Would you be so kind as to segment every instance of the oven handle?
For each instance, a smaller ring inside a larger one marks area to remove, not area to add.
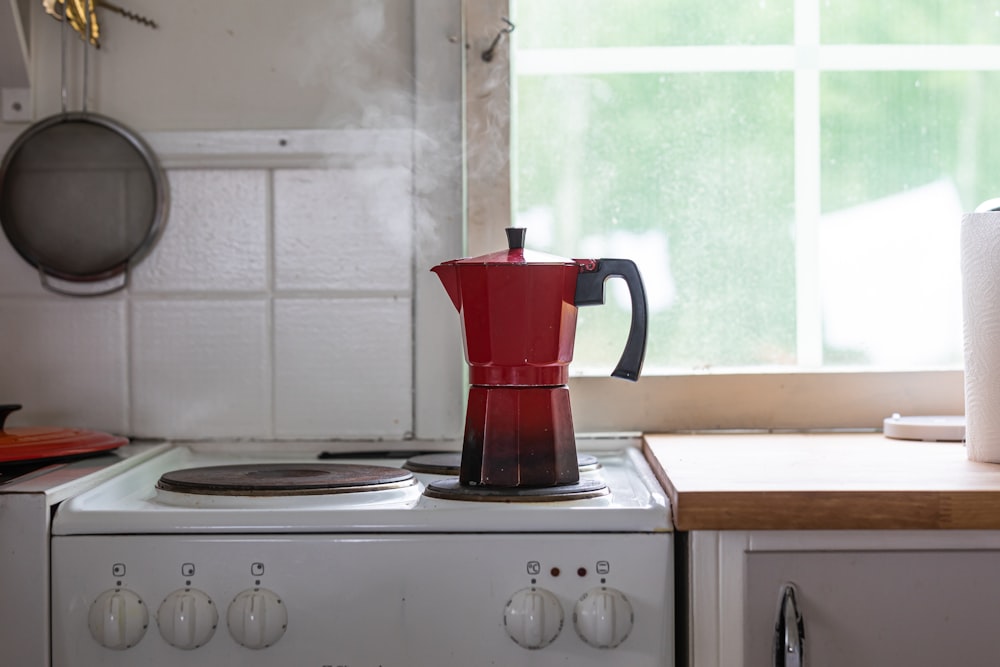
[[[804,623],[796,601],[796,589],[794,584],[786,583],[781,590],[781,597],[775,627],[773,647],[773,667],[804,667],[804,646],[805,642]]]

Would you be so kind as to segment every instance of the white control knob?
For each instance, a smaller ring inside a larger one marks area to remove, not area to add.
[[[137,594],[127,589],[117,588],[102,592],[91,605],[88,616],[88,623],[91,634],[98,643],[109,649],[122,650],[130,648],[139,642],[145,634],[149,619],[146,606]]]
[[[623,642],[632,629],[634,617],[631,605],[623,593],[613,588],[600,587],[592,589],[583,595],[576,603],[573,617],[576,630],[580,637],[588,644],[597,648],[613,648]]]
[[[507,603],[504,613],[504,625],[509,636],[519,645],[528,649],[536,649],[545,647],[555,640],[562,628],[564,619],[562,606],[554,594],[542,588],[531,587],[516,591]]]
[[[162,602],[157,613],[157,620],[160,633],[164,640],[174,647],[187,650],[197,648],[205,644],[213,635],[218,623],[218,612],[215,604],[207,594],[197,589],[185,588],[170,593]]]
[[[227,620],[230,634],[242,646],[253,649],[267,648],[277,642],[283,635],[287,626],[287,610],[281,599],[273,592],[267,589],[256,588],[245,590],[238,594],[229,606]]]

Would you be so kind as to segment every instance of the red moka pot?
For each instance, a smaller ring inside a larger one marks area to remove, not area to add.
[[[612,375],[634,381],[638,379],[644,357],[647,331],[646,296],[637,266],[628,259],[568,259],[523,249],[525,229],[507,228],[509,248],[482,256],[448,261],[433,267],[461,316],[470,385],[459,480],[461,484],[516,488],[573,484],[580,481],[568,386],[568,367],[572,359],[578,306],[604,304],[604,281],[613,275],[624,279],[629,289],[632,309],[630,330],[623,355]]]

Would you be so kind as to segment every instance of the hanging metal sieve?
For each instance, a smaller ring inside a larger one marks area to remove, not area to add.
[[[84,47],[83,109],[78,112],[67,111],[66,76],[66,25],[65,14],[62,23],[62,112],[33,124],[15,140],[0,163],[0,224],[14,249],[39,271],[42,285],[51,291],[74,296],[98,296],[120,290],[128,284],[128,270],[152,247],[160,233],[167,214],[167,189],[165,176],[153,152],[137,133],[109,118],[86,111],[89,44]],[[77,284],[108,280],[121,275],[121,281],[99,291],[75,289],[51,282],[50,277]]]

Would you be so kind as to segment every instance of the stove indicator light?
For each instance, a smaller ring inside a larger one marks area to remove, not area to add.
[[[579,577],[585,577],[587,574],[587,569],[584,567],[580,567],[577,569],[577,573]]]
[[[560,568],[556,567],[552,567],[550,571],[551,576],[553,577],[557,577],[561,574]]]

